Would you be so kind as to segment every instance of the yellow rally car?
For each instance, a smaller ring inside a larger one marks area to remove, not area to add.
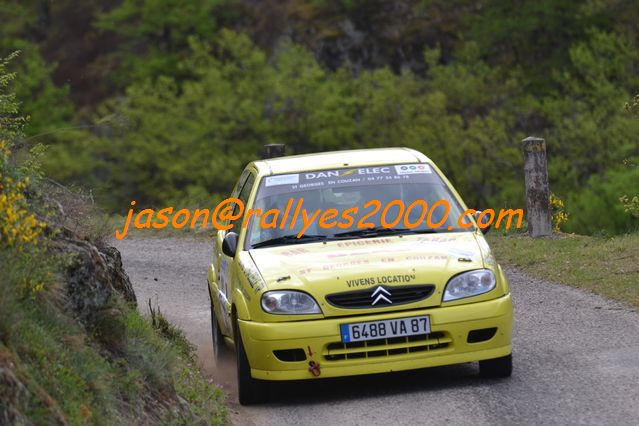
[[[231,195],[246,204],[243,216],[229,224],[233,228],[218,232],[208,276],[211,305],[214,352],[217,357],[224,345],[236,348],[239,402],[248,405],[266,399],[268,382],[370,374],[478,361],[481,375],[489,377],[509,377],[512,369],[511,349],[512,303],[507,278],[496,262],[483,235],[461,199],[443,174],[427,156],[409,148],[386,148],[292,156],[252,162],[245,169]],[[248,209],[260,210],[246,218]]]

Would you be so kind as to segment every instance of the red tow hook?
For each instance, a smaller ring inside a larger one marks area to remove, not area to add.
[[[320,366],[320,364],[315,362],[316,361],[310,361],[308,370],[316,377],[319,377],[321,373]]]

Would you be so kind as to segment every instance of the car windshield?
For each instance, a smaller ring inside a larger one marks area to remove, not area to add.
[[[404,233],[420,233],[466,231],[474,228],[460,228],[457,221],[463,215],[463,210],[442,179],[428,164],[399,164],[379,166],[310,171],[291,174],[267,176],[261,180],[252,209],[258,212],[250,217],[247,233],[247,249],[274,245],[297,244],[343,238],[361,238]],[[327,217],[321,222],[322,215]]]

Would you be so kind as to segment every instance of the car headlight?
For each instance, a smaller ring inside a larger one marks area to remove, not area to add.
[[[496,284],[496,280],[492,271],[485,269],[480,270],[476,270],[463,273],[456,276],[451,279],[446,286],[443,297],[443,301],[445,302],[478,295],[485,293],[495,288]]]
[[[320,314],[321,310],[316,301],[309,295],[305,293],[297,291],[268,291],[262,295],[261,304],[264,311],[271,314]]]

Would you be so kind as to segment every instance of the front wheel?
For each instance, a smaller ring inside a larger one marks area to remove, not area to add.
[[[241,334],[237,320],[235,322],[235,339],[237,362],[238,392],[239,401],[241,405],[250,405],[266,401],[267,395],[267,383],[263,381],[255,379],[251,377],[251,370],[244,347]]]
[[[502,357],[483,361],[479,361],[480,375],[481,377],[490,378],[503,378],[510,377],[512,373],[512,354]]]
[[[213,301],[211,301],[211,327],[212,337],[213,355],[216,361],[220,359],[227,350],[224,340],[224,337],[220,329],[219,324],[216,317],[215,312]]]

